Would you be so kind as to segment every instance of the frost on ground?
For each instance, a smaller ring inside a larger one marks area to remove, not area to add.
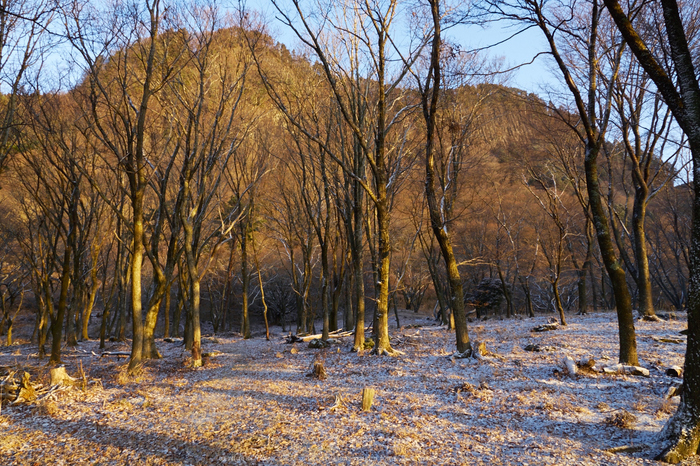
[[[664,374],[667,367],[683,364],[685,320],[636,323],[640,364],[651,371],[649,377],[602,373],[584,369],[570,377],[563,362],[568,355],[575,361],[593,358],[597,367],[617,364],[618,342],[614,312],[569,317],[569,326],[541,333],[530,332],[533,327],[546,323],[546,318],[477,321],[469,326],[471,339],[486,343],[487,356],[479,359],[454,357],[454,334],[420,316],[406,312],[402,324],[415,324],[392,330],[392,346],[405,354],[396,358],[351,353],[352,337],[341,338],[326,350],[309,349],[307,344],[284,344],[285,335],[278,329],[269,342],[260,337],[245,341],[237,335],[204,338],[204,352],[215,352],[199,370],[186,369],[187,354],[179,343],[157,342],[164,359],[147,363],[143,376],[130,380],[123,375],[124,359],[98,356],[97,342],[82,342],[75,350],[65,349],[64,358],[69,374],[76,375],[82,364],[88,383],[85,389],[75,387],[34,405],[3,406],[0,416],[0,465],[67,464],[170,464],[193,465],[244,464],[285,465],[368,464],[609,465],[657,464],[648,458],[649,445],[677,405],[679,399],[665,399],[669,387],[681,381]],[[29,344],[0,349],[0,365],[28,370],[36,380],[45,381],[47,371]],[[361,410],[361,391],[367,386],[375,389],[374,405],[368,413]],[[319,358],[328,374],[324,381],[307,376]],[[109,351],[128,351],[127,344],[112,343]],[[628,447],[623,454],[606,451],[621,446]],[[685,464],[700,464],[696,457]]]

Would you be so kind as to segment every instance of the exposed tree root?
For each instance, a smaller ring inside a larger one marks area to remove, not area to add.
[[[659,444],[662,450],[654,459],[673,464],[679,463],[685,459],[697,453],[700,442],[700,424],[698,419],[690,413],[688,407],[682,402],[677,411],[668,422],[660,434],[660,440]]]
[[[127,375],[131,377],[135,377],[141,375],[143,370],[143,363],[139,361],[140,362],[134,363],[130,362],[127,369]]]
[[[371,353],[379,356],[384,355],[392,357],[396,357],[406,354],[398,350],[396,350],[390,347],[386,347],[388,348],[375,348]]]

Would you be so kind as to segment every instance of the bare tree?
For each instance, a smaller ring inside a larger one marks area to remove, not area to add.
[[[226,168],[248,132],[251,124],[244,124],[239,114],[248,68],[248,62],[240,28],[221,29],[226,25],[218,8],[214,4],[201,6],[193,5],[183,15],[191,32],[185,40],[187,47],[187,65],[169,82],[168,90],[172,100],[167,106],[178,140],[173,154],[178,160],[179,177],[182,202],[178,203],[178,217],[184,235],[183,242],[184,256],[190,288],[187,314],[191,324],[185,338],[187,347],[191,349],[193,363],[196,368],[201,365],[201,327],[200,320],[201,280],[206,268],[200,262],[204,251],[209,250],[212,256],[225,237],[225,230],[232,228],[228,222],[215,222],[215,205],[221,195],[218,188],[223,184]],[[160,293],[165,292],[165,282]]]
[[[598,158],[605,143],[605,137],[609,125],[612,101],[610,85],[602,96],[598,89],[600,76],[609,78],[617,74],[624,46],[623,42],[616,44],[611,59],[604,61],[598,46],[601,29],[606,23],[601,22],[602,14],[601,6],[598,0],[594,0],[584,6],[574,2],[550,5],[536,0],[526,0],[522,2],[496,1],[489,3],[498,14],[518,23],[537,27],[547,40],[549,51],[573,100],[579,123],[573,127],[585,149],[585,162],[586,184],[591,212],[603,261],[613,286],[617,311],[620,342],[620,362],[637,365],[638,361],[631,296],[627,285],[625,269],[618,258],[602,193],[598,170]],[[567,56],[564,50],[572,50],[571,55]]]
[[[371,1],[352,3],[329,12],[323,8],[320,21],[313,20],[314,16],[304,11],[301,2],[293,1],[293,13],[285,11],[278,2],[274,2],[282,19],[317,58],[343,120],[353,135],[353,141],[364,158],[372,175],[371,183],[356,177],[375,209],[377,229],[377,299],[375,326],[375,354],[397,354],[391,347],[388,332],[388,306],[391,251],[390,226],[390,193],[400,179],[403,153],[390,143],[391,134],[402,122],[408,108],[399,87],[408,70],[406,65],[392,71],[390,56],[402,54],[390,32],[399,13],[399,2],[394,0],[385,3]],[[323,140],[308,131],[296,111],[287,106],[288,102],[273,85],[269,72],[262,72],[268,91],[290,122],[316,143],[323,144]],[[352,175],[356,172],[332,148],[324,147],[329,155],[347,173]],[[360,123],[356,115],[358,97],[369,116]],[[359,334],[364,329],[359,320],[362,316],[358,312],[358,324],[356,328],[356,348]],[[324,28],[332,24],[334,36]],[[332,37],[336,40],[337,48],[332,48]],[[411,56],[417,58],[416,50],[410,50]],[[366,52],[368,60],[359,64]],[[337,54],[341,49],[345,55]]]
[[[683,22],[680,5],[674,0],[661,0],[658,5],[663,19],[661,40],[665,47],[651,48],[647,44],[655,39],[640,34],[643,18],[636,16],[634,8],[626,13],[617,0],[604,0],[607,8],[625,40],[639,62],[656,86],[688,139],[693,165],[693,188],[694,192],[692,230],[691,228],[688,310],[688,337],[682,395],[679,407],[662,431],[663,449],[658,458],[668,462],[676,463],[697,452],[700,441],[700,175],[700,119],[700,87],[694,57],[689,46],[696,25]]]
[[[144,252],[144,205],[151,161],[147,152],[146,137],[150,122],[148,118],[151,99],[172,77],[175,70],[174,63],[181,57],[178,48],[173,52],[163,40],[179,40],[177,34],[165,35],[160,33],[166,9],[162,0],[150,0],[142,4],[134,4],[104,9],[97,8],[93,5],[74,2],[62,10],[67,38],[83,64],[86,78],[80,89],[86,93],[87,112],[92,116],[90,128],[103,147],[116,159],[118,173],[124,173],[127,177],[131,215],[128,222],[133,233],[130,264],[132,327],[133,336],[129,372],[134,373],[140,370],[142,360],[151,356],[144,353],[144,333],[142,291],[142,267]]]
[[[48,30],[55,15],[55,3],[50,0],[2,0],[0,4],[0,83],[3,87],[3,95],[0,101],[0,174],[7,168],[8,159],[16,150],[23,124],[18,108],[21,95],[26,92],[25,83],[32,71],[38,71],[44,59],[45,49],[51,46],[54,41]]]
[[[551,169],[544,173],[536,173],[531,167],[528,172],[529,176],[523,180],[532,195],[554,225],[555,234],[549,228],[539,232],[538,239],[542,253],[548,263],[550,272],[549,279],[554,297],[556,310],[559,314],[562,325],[566,325],[566,321],[559,288],[559,283],[570,251],[566,246],[571,243],[569,238],[572,234],[571,224],[574,217],[565,204],[565,187],[560,186],[555,172]]]
[[[615,109],[619,120],[619,131],[625,156],[625,162],[629,161],[629,176],[624,176],[622,186],[626,185],[625,180],[630,179],[632,183],[633,195],[631,218],[628,223],[624,217],[619,219],[623,232],[631,239],[634,264],[623,253],[625,246],[620,240],[618,246],[628,269],[635,279],[638,291],[638,310],[645,318],[654,320],[655,316],[652,292],[652,282],[649,265],[645,224],[647,208],[650,202],[676,175],[674,167],[684,143],[671,140],[674,127],[669,108],[664,104],[660,94],[651,89],[651,81],[630,53],[625,67],[615,80],[610,84],[614,86]],[[616,238],[622,236],[616,233]]]

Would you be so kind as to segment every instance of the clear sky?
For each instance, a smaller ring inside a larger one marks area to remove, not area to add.
[[[540,31],[534,28],[525,31],[512,38],[508,39],[516,30],[495,24],[488,28],[470,27],[463,35],[462,40],[473,47],[486,47],[493,44],[498,44],[484,52],[494,58],[504,58],[503,69],[509,69],[525,63],[514,71],[507,85],[541,95],[544,99],[554,86],[558,86],[557,76],[548,55],[536,55],[546,49],[546,43]],[[507,39],[507,42],[499,43]]]

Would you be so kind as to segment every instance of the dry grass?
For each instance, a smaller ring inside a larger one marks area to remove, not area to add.
[[[60,411],[58,407],[56,402],[51,400],[41,400],[34,405],[34,410],[35,414],[40,416],[55,417]]]
[[[655,414],[657,418],[662,418],[670,415],[674,412],[676,408],[678,403],[672,399],[663,399],[659,404],[656,410]]]
[[[637,417],[625,410],[621,410],[614,413],[612,415],[605,418],[605,423],[612,426],[626,429],[630,429],[634,426],[637,421]]]
[[[25,441],[21,435],[13,434],[6,434],[4,435],[0,435],[0,451],[7,450],[17,450],[22,446]]]

